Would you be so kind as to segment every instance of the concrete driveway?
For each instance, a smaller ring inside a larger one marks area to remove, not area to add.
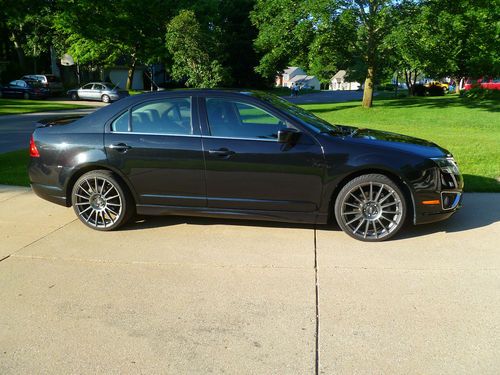
[[[97,233],[78,223],[72,211],[43,201],[26,189],[0,187],[0,353],[0,374],[40,373],[289,374],[498,374],[500,363],[500,202],[500,194],[466,194],[464,209],[447,222],[412,228],[395,240],[378,244],[367,244],[351,239],[335,228],[252,222],[167,217],[142,219],[115,233]]]

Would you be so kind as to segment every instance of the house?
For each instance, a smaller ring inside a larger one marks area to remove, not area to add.
[[[352,82],[346,81],[347,71],[345,70],[340,70],[331,78],[329,88],[331,90],[358,90],[361,88],[361,84],[359,82],[353,81]]]
[[[298,67],[289,67],[281,74],[276,77],[276,86],[281,87],[285,87],[290,88],[294,84],[300,85],[299,87],[308,89],[319,90],[320,88],[320,82],[315,76],[311,76],[307,75],[305,71]]]
[[[320,82],[315,76],[301,75],[297,75],[290,79],[290,86],[287,87],[289,87],[294,84],[296,84],[302,89],[320,90]]]

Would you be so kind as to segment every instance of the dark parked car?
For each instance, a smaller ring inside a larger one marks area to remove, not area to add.
[[[17,80],[9,82],[9,84],[0,88],[0,97],[18,98],[31,99],[36,99],[47,98],[50,94],[49,90],[43,87],[38,81],[30,80]]]
[[[51,94],[63,93],[64,89],[63,84],[60,78],[54,75],[50,74],[29,74],[31,75],[26,75],[21,78],[23,80],[34,80],[40,82],[42,86],[48,89]]]
[[[80,220],[92,229],[113,230],[124,224],[136,213],[144,215],[189,215],[323,224],[334,218],[346,233],[359,240],[376,241],[388,239],[399,231],[407,218],[415,224],[428,223],[448,218],[458,209],[462,196],[463,181],[456,164],[449,152],[430,142],[397,134],[330,124],[280,98],[266,93],[207,90],[169,91],[132,96],[72,122],[67,120],[48,122],[33,132],[30,148],[31,158],[29,173],[33,190],[41,197],[64,206],[72,206]]]
[[[118,100],[129,95],[128,91],[121,90],[115,85],[111,83],[105,82],[92,82],[84,85],[78,89],[73,89],[68,91],[67,93],[70,98],[74,100],[94,100],[101,101],[107,103]]]

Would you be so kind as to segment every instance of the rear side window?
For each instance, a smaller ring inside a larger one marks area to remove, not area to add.
[[[193,135],[193,128],[191,118],[191,103],[190,98],[174,98],[144,103],[131,109],[131,113],[126,112],[116,119],[112,124],[112,131],[124,132],[129,131],[136,133],[151,134],[180,135]]]

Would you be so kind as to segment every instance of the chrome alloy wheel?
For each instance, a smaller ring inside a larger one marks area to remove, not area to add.
[[[404,208],[402,198],[397,191],[390,186],[380,182],[365,182],[352,187],[347,193],[341,203],[341,208],[340,213],[344,224],[351,233],[353,235],[360,238],[371,240],[383,239],[399,228],[403,217],[403,212]]]
[[[75,209],[81,220],[91,227],[100,228],[106,228],[115,224],[123,214],[123,204],[121,194],[115,185],[108,179],[101,177],[92,177],[79,180],[77,185],[74,190],[74,194],[75,200],[74,205]]]

